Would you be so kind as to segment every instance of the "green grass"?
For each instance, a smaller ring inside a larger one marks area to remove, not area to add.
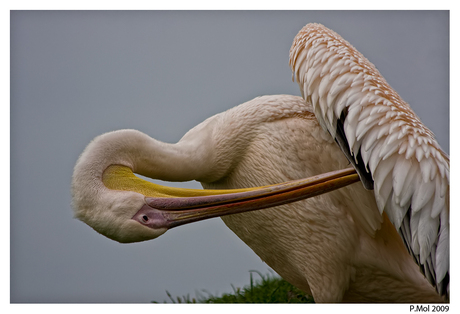
[[[302,291],[296,288],[283,279],[269,275],[263,276],[259,271],[250,271],[250,284],[241,288],[235,288],[232,284],[233,294],[223,294],[220,296],[214,296],[204,290],[202,291],[208,295],[206,296],[197,293],[197,298],[190,298],[190,295],[179,297],[173,297],[167,290],[166,293],[171,303],[314,303],[313,298],[305,295]],[[254,280],[253,273],[257,273],[261,278],[258,280]]]

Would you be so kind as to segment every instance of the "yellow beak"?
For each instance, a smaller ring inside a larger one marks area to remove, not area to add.
[[[353,168],[330,172],[305,179],[297,180],[284,183],[261,187],[241,189],[221,190],[208,190],[186,189],[166,187],[148,182],[137,177],[133,174],[130,168],[122,166],[111,166],[104,172],[103,179],[104,183],[109,189],[134,191],[145,195],[145,205],[131,218],[151,228],[165,228],[169,229],[181,225],[215,217],[262,209],[293,202],[326,193],[356,182],[361,181]]]

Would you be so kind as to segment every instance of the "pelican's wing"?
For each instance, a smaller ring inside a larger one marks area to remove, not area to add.
[[[316,116],[323,128],[331,134],[357,170],[364,184],[368,189],[373,187],[377,204],[381,213],[385,210],[412,255],[429,281],[436,286],[440,294],[447,294],[449,281],[449,158],[442,150],[429,129],[425,127],[406,102],[391,88],[372,63],[336,33],[319,24],[308,24],[296,36],[290,51],[290,64],[305,99],[311,102]]]

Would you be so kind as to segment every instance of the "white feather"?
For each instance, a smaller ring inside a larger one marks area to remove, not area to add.
[[[433,196],[435,189],[435,185],[430,182],[425,182],[424,183],[423,178],[421,182],[417,182],[414,184],[417,184],[417,188],[415,189],[414,194],[412,200],[412,210],[413,212],[417,212],[423,208],[431,199]],[[430,215],[431,214],[431,210],[429,210]]]
[[[437,283],[444,277],[439,275],[446,274],[449,270],[449,258],[444,258],[449,256],[450,247],[449,242],[449,224],[448,220],[447,213],[443,212],[440,217],[441,219],[441,229],[436,250],[436,265],[435,267],[438,280]]]
[[[426,208],[423,208],[420,212],[421,214],[418,228],[419,232],[420,250],[420,260],[423,265],[431,252],[431,248],[435,242],[437,238],[437,233],[439,226],[439,219],[434,219],[431,217],[432,199],[429,200],[431,201],[426,204]]]
[[[420,244],[418,230],[419,223],[421,214],[419,211],[417,212],[412,211],[411,214],[410,220],[411,240],[411,246],[413,251],[415,255],[420,255]]]
[[[394,193],[398,200],[399,203],[400,201],[400,197],[409,172],[412,167],[412,164],[411,160],[408,160],[404,158],[404,156],[399,155],[396,163],[395,164],[393,171],[393,179],[392,186],[393,184]]]
[[[385,207],[386,207],[386,212],[390,220],[393,224],[396,229],[400,229],[402,221],[405,216],[410,204],[408,203],[403,206],[400,206],[398,202],[395,199],[395,195],[393,192],[392,197],[389,197]]]

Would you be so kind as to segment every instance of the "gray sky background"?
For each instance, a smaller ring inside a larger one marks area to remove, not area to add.
[[[445,11],[222,11],[96,11],[11,11],[11,302],[144,302],[168,300],[166,290],[176,297],[204,290],[214,293],[232,292],[231,284],[239,288],[249,283],[249,269],[267,273],[269,268],[218,219],[193,224],[172,230],[155,240],[136,244],[118,244],[98,234],[89,227],[74,219],[70,206],[70,183],[74,165],[79,155],[92,138],[102,133],[123,128],[135,128],[165,142],[176,142],[191,128],[210,116],[261,95],[276,94],[300,94],[297,84],[292,81],[288,61],[289,51],[293,38],[304,25],[311,22],[321,23],[339,33],[374,63],[389,83],[412,107],[426,125],[433,131],[444,150],[449,153],[449,13]],[[198,182],[173,185],[200,188]]]

